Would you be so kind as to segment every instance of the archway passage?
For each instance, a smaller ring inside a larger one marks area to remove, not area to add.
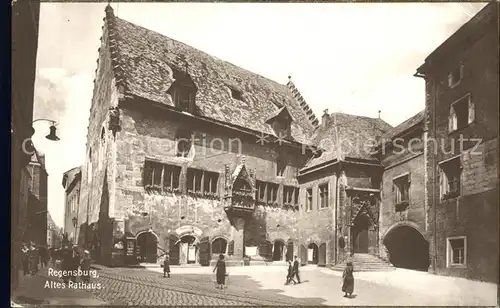
[[[179,245],[179,260],[180,264],[192,264],[196,263],[196,247],[194,244],[196,238],[190,235],[186,235],[182,237],[181,237]]]
[[[294,251],[294,246],[293,242],[289,241],[287,245],[286,256],[286,261],[293,261]]]
[[[155,235],[151,232],[142,232],[137,237],[137,243],[139,247],[139,257],[141,262],[150,263],[157,263],[157,239]]]
[[[423,271],[427,271],[430,264],[429,251],[429,244],[417,230],[409,226],[401,226],[393,229],[386,235],[383,242],[389,252],[390,262],[396,267]]]
[[[285,244],[281,241],[275,241],[273,247],[273,256],[272,260],[275,261],[283,261],[284,252]]]
[[[300,245],[300,257],[301,265],[303,265],[307,264],[307,257],[308,252],[307,248],[303,245]]]
[[[307,258],[309,264],[318,264],[318,254],[319,250],[318,246],[314,243],[312,243],[308,245]]]

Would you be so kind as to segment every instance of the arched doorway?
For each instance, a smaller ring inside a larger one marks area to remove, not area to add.
[[[307,256],[308,264],[318,264],[318,255],[319,249],[317,245],[318,244],[312,243],[308,245]]]
[[[429,251],[429,245],[425,238],[414,228],[406,225],[402,225],[394,228],[388,232],[384,238],[383,243],[386,247],[389,253],[389,261],[396,267],[424,271],[428,270],[430,264]]]
[[[169,248],[170,264],[175,265],[179,265],[179,240],[175,235],[171,235],[169,239]]]
[[[226,254],[227,250],[227,241],[223,238],[216,238],[212,243],[211,247],[212,249],[212,255],[217,255],[217,256],[221,254]]]
[[[353,228],[353,253],[369,253],[369,230],[371,223],[366,215],[359,215],[355,220]]]
[[[197,252],[195,243],[196,239],[194,236],[189,235],[185,235],[180,238],[179,249],[179,262],[181,265],[184,264],[192,264],[196,263],[196,254]]]
[[[294,253],[294,245],[292,241],[289,241],[287,245],[286,256],[286,261],[293,261]]]
[[[326,243],[322,243],[319,247],[318,265],[323,266],[327,265],[326,264]]]
[[[273,255],[272,260],[275,261],[283,261],[284,252],[285,244],[281,240],[277,240],[274,242],[273,249]]]
[[[139,253],[139,258],[140,262],[149,263],[157,263],[157,250],[158,240],[156,236],[153,232],[149,231],[147,232],[142,232],[137,235],[137,242]]]

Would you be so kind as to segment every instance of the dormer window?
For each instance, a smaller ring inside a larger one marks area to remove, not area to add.
[[[241,91],[234,89],[229,89],[231,90],[231,94],[232,98],[238,100],[242,101],[243,99],[242,100],[242,95]]]
[[[187,158],[192,146],[192,134],[190,131],[184,130],[180,130],[177,132],[176,139],[177,146],[176,149],[176,156],[178,157],[182,157]]]
[[[191,113],[193,112],[195,104],[195,100],[197,88],[188,73],[175,70],[173,70],[173,78],[175,81],[171,86],[168,92],[171,96],[175,107],[183,111]]]
[[[183,111],[191,112],[192,110],[192,106],[194,106],[195,96],[195,92],[196,92],[194,88],[186,85],[177,85],[173,90],[173,99],[175,106]]]
[[[291,125],[292,119],[286,107],[282,107],[266,121],[267,124],[270,124],[279,140],[283,141],[284,139],[286,140],[291,139]]]

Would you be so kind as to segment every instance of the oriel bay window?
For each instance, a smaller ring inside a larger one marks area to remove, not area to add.
[[[211,172],[207,171],[190,168],[188,168],[187,173],[187,186],[188,194],[200,197],[213,198],[218,198],[218,182],[219,174],[215,172]]]
[[[180,192],[180,179],[181,167],[173,165],[165,164],[160,163],[151,161],[145,161],[143,182],[144,186],[147,190],[151,190],[171,192]]]

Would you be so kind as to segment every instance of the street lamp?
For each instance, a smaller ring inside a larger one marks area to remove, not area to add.
[[[32,124],[39,121],[47,121],[52,123],[52,124],[49,129],[50,130],[48,136],[47,134],[46,139],[53,141],[57,141],[61,139],[56,135],[57,127],[55,126],[59,125],[54,121],[49,119],[37,119],[33,121]]]

